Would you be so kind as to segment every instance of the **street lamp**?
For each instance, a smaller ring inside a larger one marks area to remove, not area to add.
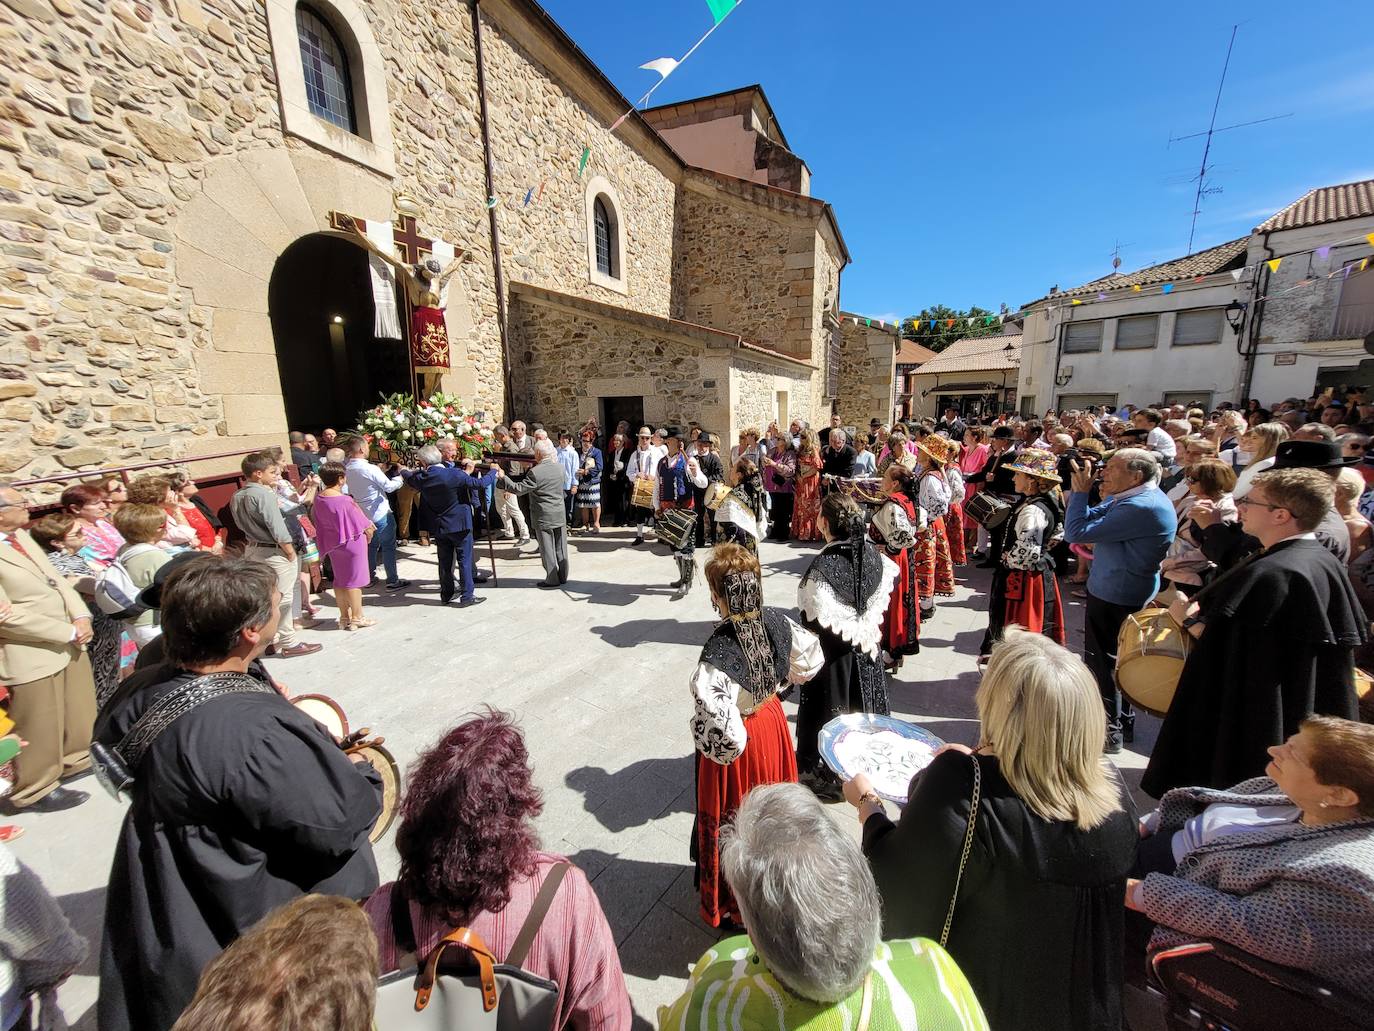
[[[1239,336],[1245,320],[1246,306],[1240,302],[1232,300],[1224,309],[1225,319],[1235,334]]]

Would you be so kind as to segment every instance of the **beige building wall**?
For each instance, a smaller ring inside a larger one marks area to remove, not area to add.
[[[840,378],[838,408],[844,425],[856,427],[865,433],[873,418],[889,423],[894,406],[895,362],[899,339],[895,327],[882,328],[855,323],[853,316],[843,316],[841,326]]]

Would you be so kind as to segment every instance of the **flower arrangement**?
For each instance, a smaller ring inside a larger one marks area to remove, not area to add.
[[[407,393],[397,393],[383,399],[380,404],[359,414],[357,430],[384,457],[408,460],[418,448],[446,437],[454,438],[464,456],[475,458],[494,447],[493,437],[455,394],[435,393],[425,401],[416,401]]]

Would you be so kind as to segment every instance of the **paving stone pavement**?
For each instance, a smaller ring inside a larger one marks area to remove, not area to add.
[[[400,595],[366,596],[377,626],[364,632],[341,634],[331,617],[302,637],[325,645],[321,653],[301,659],[267,661],[293,694],[326,693],[343,705],[351,724],[382,733],[403,770],[421,749],[465,715],[490,704],[519,716],[546,807],[536,822],[544,848],[568,855],[593,881],[619,946],[639,1027],[656,1026],[656,1009],[681,993],[689,967],[718,936],[699,917],[688,850],[694,811],[693,765],[686,680],[716,619],[701,583],[685,600],[671,601],[675,566],[662,546],[631,547],[629,531],[610,529],[598,537],[573,537],[570,582],[558,592],[534,589],[543,569],[532,553],[519,557],[513,544],[496,545],[498,585],[478,588],[486,603],[465,610],[439,606],[434,549],[404,546],[401,570],[414,584]],[[27,829],[12,850],[40,874],[92,950],[60,995],[75,1031],[94,1031],[99,942],[107,877],[122,810],[88,775],[72,785],[92,794],[88,802],[64,813],[24,813],[10,820]],[[894,714],[924,724],[944,739],[975,743],[976,652],[985,626],[987,570],[961,569],[962,582],[924,629],[922,653],[908,661],[889,687]],[[797,584],[817,545],[764,543],[765,603],[793,608]],[[1133,749],[1117,757],[1128,782],[1136,786],[1158,724],[1142,715]],[[1081,649],[1082,603],[1064,582],[1073,648]],[[394,877],[398,863],[390,834],[376,847],[383,880]],[[858,826],[848,805],[836,804],[831,811],[857,838]],[[490,568],[485,545],[479,551],[483,567]]]

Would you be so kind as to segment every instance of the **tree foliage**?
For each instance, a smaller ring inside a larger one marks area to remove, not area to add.
[[[942,351],[957,340],[995,335],[1003,331],[997,317],[998,313],[975,306],[965,310],[956,310],[943,305],[935,305],[922,310],[919,316],[902,320],[900,330],[902,337],[922,345],[937,353]]]

